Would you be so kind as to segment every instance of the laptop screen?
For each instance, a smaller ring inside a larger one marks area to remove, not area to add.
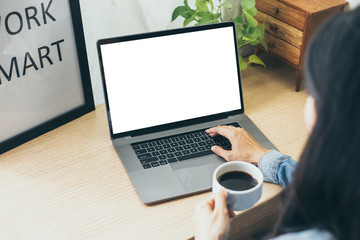
[[[195,120],[207,116],[242,110],[242,104],[240,80],[240,73],[238,67],[237,51],[235,42],[233,24],[217,24],[209,28],[194,27],[186,29],[172,30],[107,40],[98,43],[106,99],[112,134],[117,134],[182,122],[188,120]]]

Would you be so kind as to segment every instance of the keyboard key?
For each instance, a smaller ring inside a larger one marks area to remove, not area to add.
[[[151,158],[152,156],[152,154],[150,153],[145,153],[147,154],[138,155],[138,158],[141,160],[148,158]]]
[[[140,144],[141,148],[148,148],[149,147],[148,144],[141,144],[141,146]]]
[[[167,144],[173,142],[169,139],[165,139],[163,140],[165,144]]]
[[[192,145],[191,143],[191,147],[195,148],[199,146],[197,143],[193,143]]]
[[[160,152],[154,152],[153,151],[152,156],[159,156],[160,154]]]
[[[152,152],[156,150],[154,149],[156,148],[151,147],[147,148],[148,153],[149,152]]]
[[[131,147],[134,149],[132,150],[137,150],[141,149],[140,145],[135,145]]]
[[[187,142],[185,143],[189,144],[194,143],[193,140],[189,139],[185,141]]]
[[[205,142],[201,142],[197,144],[200,146],[205,146],[207,144]]]
[[[158,145],[161,145],[165,143],[162,141],[156,141],[157,146]]]
[[[164,148],[166,149],[171,147],[170,144],[164,144],[163,147]]]
[[[182,147],[185,149],[190,149],[192,147],[190,145],[186,145]]]
[[[174,148],[169,148],[168,151],[170,153],[172,153],[176,151]]]
[[[172,147],[176,147],[180,145],[177,143],[171,143],[170,146]]]
[[[162,150],[164,148],[161,146],[156,146],[155,149],[158,150]]]
[[[169,158],[174,158],[176,156],[172,153],[166,155],[168,159]]]
[[[185,136],[181,136],[180,135],[179,140],[186,140],[186,137]]]
[[[175,147],[176,151],[181,151],[185,149],[182,147],[176,147],[176,149]]]
[[[165,155],[161,155],[157,157],[161,160],[165,160],[167,157]]]
[[[148,169],[151,168],[151,165],[149,164],[144,164],[142,165],[144,169]]]
[[[174,153],[176,157],[184,155],[180,152],[176,152]]]
[[[184,141],[179,141],[178,144],[181,145],[186,145],[186,142]]]
[[[134,152],[138,155],[141,155],[147,153],[147,150],[145,149],[141,149]]]
[[[157,167],[161,165],[157,162],[152,162],[151,165],[153,167]]]
[[[160,165],[165,165],[169,163],[165,160],[161,160],[160,162],[159,160]]]
[[[204,147],[200,147],[196,150],[201,151],[205,151],[207,149]]]
[[[163,155],[168,153],[168,151],[166,150],[161,150],[160,153],[161,154]]]
[[[141,160],[140,159],[141,164],[152,163],[150,162],[158,161],[158,158],[156,157],[150,157],[152,158],[148,158]]]
[[[196,149],[190,149],[191,154],[192,153],[195,153],[199,151]]]
[[[188,150],[185,150],[181,152],[184,154],[184,155],[192,153]]]
[[[176,158],[180,161],[182,161],[198,157],[200,157],[212,154],[214,153],[211,151],[203,151],[205,152],[200,152],[192,154],[181,156]]]
[[[177,162],[177,159],[175,158],[171,158],[167,160],[169,162],[167,163],[172,163]]]
[[[196,142],[200,142],[202,140],[199,138],[194,138],[193,141]]]

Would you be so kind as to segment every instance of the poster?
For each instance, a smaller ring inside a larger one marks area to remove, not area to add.
[[[58,126],[93,109],[93,102],[87,61],[81,21],[80,10],[78,1],[68,0],[32,0],[28,1],[18,0],[0,0],[0,7],[0,153],[23,142]]]

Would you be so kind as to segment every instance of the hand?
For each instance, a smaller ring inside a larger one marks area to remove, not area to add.
[[[219,134],[227,138],[230,142],[232,146],[232,151],[227,151],[222,148],[218,146],[213,146],[211,149],[212,151],[223,158],[228,161],[234,161],[236,160],[249,162],[253,164],[258,165],[259,161],[263,154],[269,151],[261,146],[247,131],[242,128],[236,128],[232,126],[217,126],[219,127],[210,128],[205,131],[213,137]]]
[[[230,209],[228,209],[226,203],[227,193],[224,188],[217,193],[212,195],[207,199],[201,202],[197,205],[195,215],[194,217],[196,230],[195,239],[201,240],[227,239],[230,231],[230,220],[235,216],[234,212]]]

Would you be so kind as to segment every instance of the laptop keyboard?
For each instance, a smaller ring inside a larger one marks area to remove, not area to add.
[[[206,128],[201,130],[193,131],[161,138],[154,139],[149,141],[139,142],[131,144],[131,145],[144,169],[148,169],[153,167],[157,167],[171,163],[177,162],[204,156],[214,154],[211,150],[212,146],[216,145],[220,146],[226,150],[231,150],[231,145],[228,139],[222,136],[218,135],[214,137],[210,137],[210,135],[205,132]],[[240,127],[239,123],[230,123],[229,125]]]

